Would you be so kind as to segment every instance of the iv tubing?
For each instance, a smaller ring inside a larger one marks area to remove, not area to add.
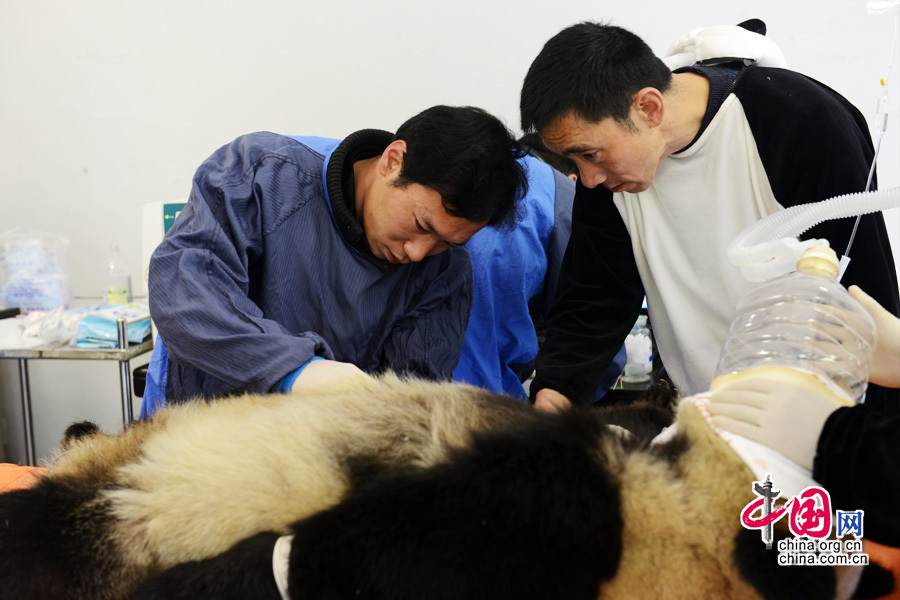
[[[897,11],[891,45],[891,50],[884,78],[881,78],[882,94],[879,99],[875,125],[877,136],[874,155],[865,189],[866,192],[870,190],[883,137],[887,129],[887,97],[888,87],[887,83],[889,79],[897,45],[897,37],[900,30],[900,8],[895,4],[892,10]],[[848,256],[852,247],[860,221],[860,215],[856,220],[846,248],[843,256]]]
[[[881,146],[882,136],[879,135],[877,144],[865,188],[866,192],[870,191]],[[850,250],[852,247],[862,215],[858,215],[856,219],[846,248],[844,252],[844,256],[849,256]]]

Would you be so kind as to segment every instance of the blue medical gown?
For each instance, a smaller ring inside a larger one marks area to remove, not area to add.
[[[559,270],[571,230],[571,217],[575,186],[570,179],[530,154],[522,159],[527,172],[529,190],[519,209],[520,219],[513,230],[507,231],[485,228],[474,235],[467,244],[472,260],[474,289],[472,310],[460,359],[453,375],[454,379],[524,399],[528,398],[522,383],[532,374],[538,349],[538,339],[533,316],[546,318],[555,294]],[[625,362],[624,347],[610,368],[610,377],[605,378],[598,391],[598,398],[614,381]]]

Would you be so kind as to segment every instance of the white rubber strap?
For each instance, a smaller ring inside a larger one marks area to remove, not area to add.
[[[281,536],[276,542],[273,550],[272,565],[275,581],[282,600],[291,600],[288,591],[288,575],[289,559],[291,547],[294,536],[289,534],[288,536]]]

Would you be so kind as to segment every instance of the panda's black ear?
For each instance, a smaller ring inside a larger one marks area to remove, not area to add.
[[[64,433],[62,441],[62,448],[65,450],[74,441],[100,432],[100,428],[92,422],[88,421],[80,421],[72,424],[68,426]]]
[[[745,29],[752,32],[765,36],[767,32],[767,28],[765,23],[762,20],[754,18],[755,19],[750,19],[740,23],[737,26]]]

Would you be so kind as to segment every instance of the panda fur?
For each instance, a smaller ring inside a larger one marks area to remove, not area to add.
[[[252,396],[174,406],[116,436],[89,432],[71,441],[38,486],[0,496],[0,598],[127,599],[146,581],[137,598],[279,598],[271,573],[272,548],[280,534],[295,534],[289,562],[289,587],[293,598],[518,598],[786,598],[831,599],[837,592],[833,568],[778,567],[756,533],[741,529],[738,513],[751,499],[752,473],[686,403],[679,409],[677,438],[661,446],[649,446],[646,435],[622,436],[610,430],[610,413],[579,409],[560,416],[542,414],[514,400],[465,385],[404,380],[388,374],[377,380],[353,380],[301,396]]]

